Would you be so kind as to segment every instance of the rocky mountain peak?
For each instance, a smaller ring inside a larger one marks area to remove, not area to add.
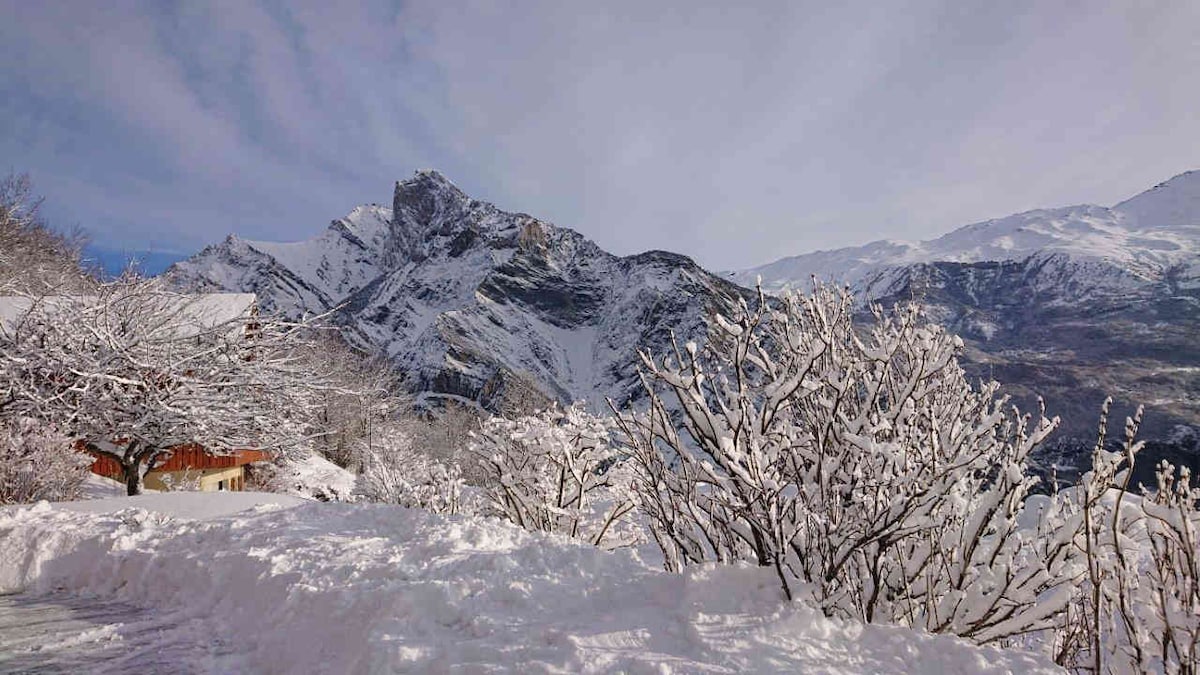
[[[441,213],[453,210],[470,201],[469,197],[442,174],[434,170],[422,170],[416,172],[412,178],[396,182],[393,200],[393,211],[398,222],[405,215],[417,224],[426,223]]]
[[[395,185],[392,209],[377,205],[359,207],[314,239],[292,243],[227,241],[175,266],[174,280],[184,287],[256,292],[264,306],[296,315],[338,309],[337,317],[346,327],[346,335],[365,348],[390,356],[405,374],[407,383],[426,400],[449,397],[489,404],[512,376],[531,381],[547,395],[565,402],[583,398],[600,407],[607,398],[622,401],[638,394],[637,350],[668,351],[672,332],[684,339],[704,341],[711,313],[732,311],[741,290],[698,268],[689,258],[659,251],[621,259],[603,250],[577,232],[469,197],[437,171],[421,171]]]
[[[406,260],[424,260],[435,251],[449,247],[460,252],[478,239],[482,218],[491,206],[472,199],[439,172],[432,170],[423,170],[415,173],[413,177],[395,184],[390,237],[385,246],[385,256],[390,266],[402,264]]]

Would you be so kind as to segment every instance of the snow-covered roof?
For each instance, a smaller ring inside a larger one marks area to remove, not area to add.
[[[254,293],[208,293],[180,297],[179,315],[186,325],[201,331],[249,316],[253,313],[256,297]]]
[[[251,315],[257,298],[254,293],[207,293],[170,296],[157,296],[166,299],[170,309],[177,311],[180,318],[179,324],[185,335],[205,330]],[[41,297],[19,296],[0,296],[0,331],[9,331],[34,308],[50,312],[66,311],[95,300],[95,296],[49,296]]]

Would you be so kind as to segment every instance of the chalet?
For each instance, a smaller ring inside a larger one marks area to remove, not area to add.
[[[145,475],[144,486],[150,490],[191,489],[202,491],[240,491],[244,489],[245,475],[245,466],[250,463],[271,460],[270,454],[262,451],[244,449],[222,454],[210,453],[198,444],[187,444],[173,448],[172,454],[167,460]],[[91,468],[92,473],[119,481],[124,482],[124,473],[122,467],[110,457],[96,456]]]

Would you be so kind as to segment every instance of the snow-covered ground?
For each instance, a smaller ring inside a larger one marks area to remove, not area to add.
[[[183,675],[200,675],[217,670],[210,664],[228,651],[221,643],[211,640],[202,621],[180,623],[175,617],[123,603],[62,593],[34,596],[24,594],[0,595],[0,673],[38,674],[139,675],[143,673],[169,673]]]
[[[309,500],[328,501],[350,501],[355,485],[355,474],[337,465],[315,452],[311,452],[306,455],[288,460],[281,466],[264,467],[260,470],[267,479],[273,490]]]
[[[33,606],[44,594],[63,594],[148,609],[165,625],[185,626],[221,648],[198,652],[176,649],[182,672],[349,673],[424,672],[636,672],[1007,673],[1055,672],[1045,661],[1027,654],[975,647],[963,641],[884,626],[867,626],[831,621],[801,604],[783,604],[771,573],[745,568],[701,568],[680,576],[650,569],[629,553],[608,553],[553,536],[532,534],[496,521],[436,515],[392,506],[303,502],[297,498],[249,493],[164,493],[130,498],[0,509],[0,593],[16,593]],[[123,634],[89,624],[88,634],[108,647]]]

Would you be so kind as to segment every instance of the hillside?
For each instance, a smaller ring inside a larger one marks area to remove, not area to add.
[[[712,313],[724,311],[760,277],[767,291],[806,287],[811,276],[851,284],[862,298],[887,303],[920,297],[933,317],[966,338],[966,366],[979,376],[999,379],[1024,409],[1033,409],[1039,395],[1064,422],[1056,455],[1045,461],[1077,466],[1092,440],[1097,412],[1106,394],[1115,396],[1117,420],[1139,404],[1148,406],[1143,437],[1169,443],[1160,456],[1197,458],[1200,418],[1200,172],[1185,173],[1111,208],[1087,205],[1034,211],[968,225],[936,239],[913,243],[887,241],[787,258],[753,269],[717,277],[677,253],[653,252],[618,258],[573,231],[470,198],[437,172],[424,171],[396,184],[391,206],[361,205],[313,240],[291,243],[255,242],[232,237],[173,267],[168,274],[185,287],[258,293],[263,306],[295,314],[339,308],[338,317],[365,347],[386,352],[408,376],[410,386],[422,395],[459,397],[491,405],[515,373],[528,377],[547,394],[564,401],[583,398],[598,407],[607,396],[621,402],[637,396],[635,349],[666,350],[672,331],[682,339],[703,339]]]

